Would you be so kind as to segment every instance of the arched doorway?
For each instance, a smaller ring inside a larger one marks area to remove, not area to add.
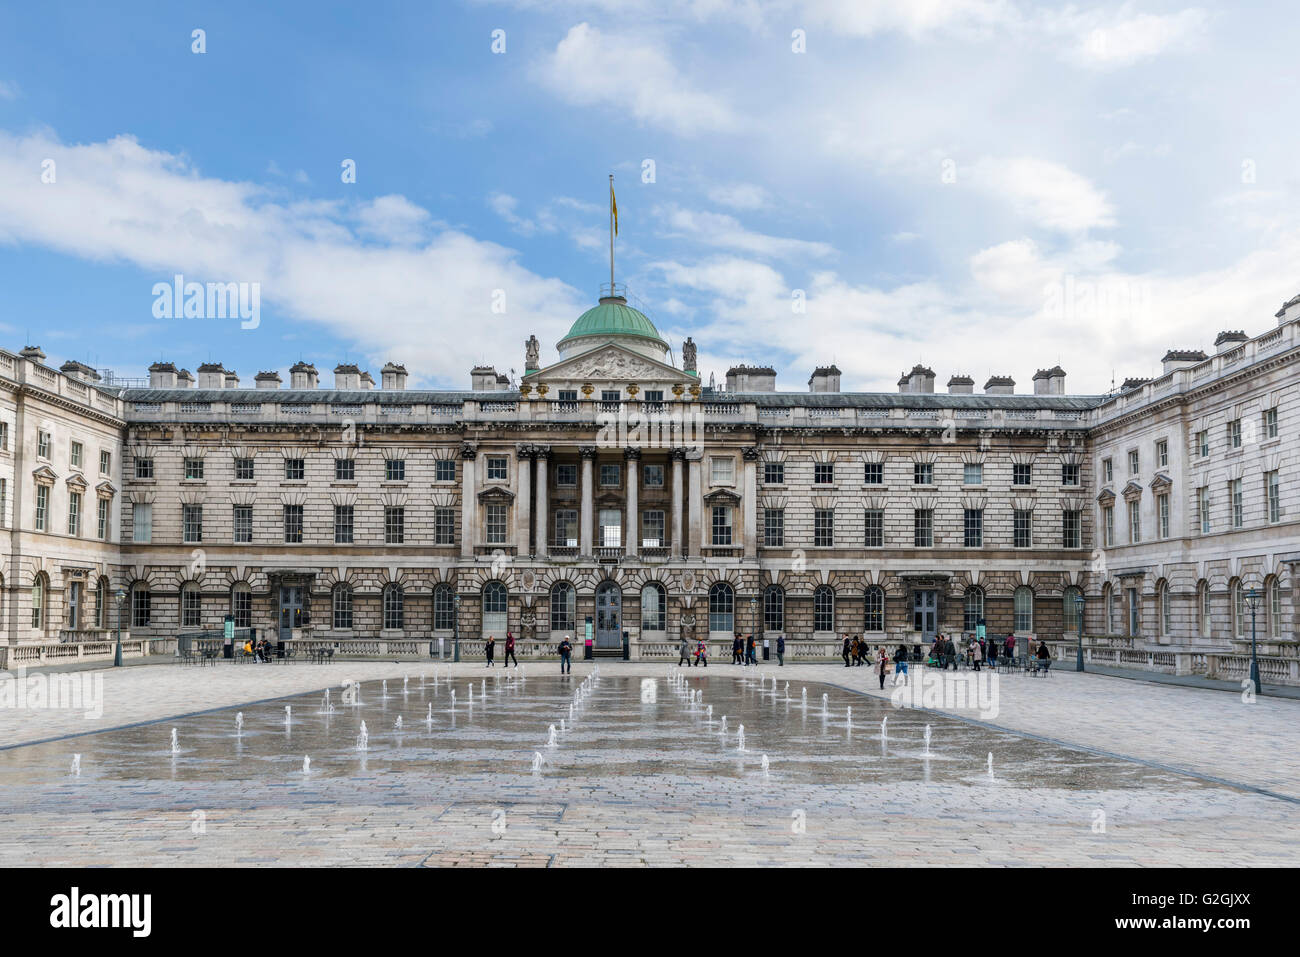
[[[595,593],[595,614],[594,631],[596,648],[622,648],[622,623],[621,606],[622,598],[620,586],[614,581],[605,581],[598,586]]]

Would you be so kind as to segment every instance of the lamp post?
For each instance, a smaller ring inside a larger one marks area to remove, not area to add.
[[[459,594],[454,596],[454,662],[460,662],[459,625],[459,608],[461,599]]]
[[[1081,589],[1074,599],[1076,605],[1077,615],[1077,645],[1076,672],[1085,672],[1084,658],[1082,644],[1082,635],[1084,627],[1084,616],[1085,600]]]
[[[1251,615],[1251,653],[1250,678],[1256,695],[1261,694],[1261,684],[1258,665],[1256,643],[1256,611],[1259,599],[1256,589],[1252,587],[1246,594],[1246,599]]]
[[[121,629],[122,607],[124,601],[126,597],[126,591],[120,587],[115,594],[117,613],[116,648],[115,647],[114,667],[119,667],[123,665],[123,657],[121,639]]]

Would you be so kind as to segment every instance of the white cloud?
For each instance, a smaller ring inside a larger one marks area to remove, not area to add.
[[[1014,5],[1006,0],[883,0],[808,0],[800,9],[816,24],[823,24],[840,34],[866,37],[887,32],[899,32],[914,38],[939,31],[981,29],[1012,26],[1021,19]]]
[[[977,187],[1009,204],[1018,215],[1042,228],[1069,232],[1115,226],[1114,209],[1104,193],[1085,178],[1057,163],[1032,157],[984,158],[972,168],[972,180]]]
[[[541,79],[555,94],[574,105],[603,107],[631,116],[648,125],[664,128],[679,135],[691,136],[706,132],[730,132],[739,126],[736,116],[720,97],[695,89],[680,73],[664,50],[648,40],[607,34],[585,22],[572,27],[541,66]]]
[[[769,201],[769,195],[763,187],[750,183],[730,183],[716,186],[708,190],[708,198],[716,203],[740,210],[753,210],[765,207]]]
[[[818,258],[833,255],[834,249],[827,243],[770,236],[747,229],[731,215],[689,210],[672,204],[654,208],[655,214],[666,226],[669,231],[667,235],[673,238],[685,238],[712,246],[737,250],[769,258],[814,257]]]
[[[1133,12],[1131,5],[1126,4],[1115,14],[1100,10],[1081,11],[1071,6],[1057,14],[1046,16],[1044,23],[1047,33],[1065,35],[1072,42],[1066,57],[1081,66],[1100,69],[1119,68],[1167,53],[1194,50],[1203,35],[1209,19],[1205,11],[1198,8],[1188,8],[1172,14],[1163,15]]]
[[[90,260],[131,264],[141,269],[140,315],[149,315],[152,283],[180,271],[193,280],[260,282],[263,307],[262,326],[243,335],[282,336],[285,326],[266,318],[269,311],[326,327],[376,362],[391,357],[403,360],[417,377],[451,386],[465,386],[469,367],[486,355],[508,366],[511,355],[502,344],[535,332],[546,343],[559,339],[587,298],[560,281],[535,274],[519,264],[515,251],[447,228],[423,240],[419,232],[432,224],[428,212],[397,195],[366,201],[277,202],[265,187],[206,177],[177,155],[148,149],[126,135],[98,143],[65,145],[46,132],[19,137],[0,131],[0,180],[10,185],[0,193],[0,242],[32,244]],[[41,160],[47,156],[57,160],[57,183],[41,183]],[[492,312],[495,290],[505,291],[506,313]],[[176,335],[160,323],[154,335]]]

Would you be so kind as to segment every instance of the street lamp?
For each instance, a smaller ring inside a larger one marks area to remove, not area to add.
[[[460,655],[459,632],[459,609],[461,598],[458,593],[453,599],[454,605],[454,662],[459,663],[461,659]]]
[[[1246,601],[1249,607],[1251,615],[1251,655],[1250,678],[1257,696],[1261,693],[1261,684],[1258,665],[1256,645],[1256,611],[1259,599],[1256,589],[1251,587],[1246,594]]]
[[[1077,617],[1077,645],[1076,672],[1085,672],[1083,649],[1082,646],[1082,636],[1084,625],[1084,614],[1085,600],[1081,589],[1074,599],[1076,605]]]
[[[121,628],[122,606],[127,594],[124,589],[120,588],[116,591],[115,596],[117,611],[117,624],[116,645],[114,661],[114,667],[119,667],[123,665],[123,657],[121,639]]]

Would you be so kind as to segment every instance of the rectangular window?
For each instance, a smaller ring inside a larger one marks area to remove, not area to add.
[[[456,477],[456,465],[454,459],[439,459],[435,461],[435,481],[440,482],[454,482]]]
[[[727,547],[732,545],[732,539],[731,508],[727,506],[715,506],[712,508],[711,537],[712,545],[718,547]]]
[[[601,487],[619,487],[621,480],[621,466],[616,463],[602,463],[599,467],[599,483]]]
[[[250,481],[254,480],[254,460],[251,458],[236,458],[234,461],[234,477],[235,481]]]
[[[642,545],[650,547],[661,547],[665,542],[665,513],[661,510],[646,510],[641,513],[641,527]]]
[[[101,475],[109,475],[111,471],[112,456],[110,451],[101,450],[99,460],[99,470]]]
[[[764,546],[777,548],[784,547],[784,508],[765,508],[764,513]]]
[[[134,503],[132,509],[133,543],[150,543],[152,535],[152,505],[145,503]]]
[[[401,459],[385,459],[385,481],[392,482],[401,481],[405,481],[405,461]],[[489,458],[489,478],[492,478],[492,465],[493,459]]]
[[[1137,544],[1141,542],[1141,527],[1140,502],[1136,501],[1128,502],[1130,533],[1130,544]]]
[[[574,509],[557,509],[555,515],[555,544],[561,546],[576,547],[578,543],[578,511]]]
[[[864,546],[868,548],[884,548],[883,519],[883,510],[877,509],[867,509],[865,513],[864,532]]]
[[[78,493],[70,493],[69,498],[68,527],[68,534],[72,536],[79,536],[81,528],[81,514],[82,496]]]
[[[662,390],[655,390],[647,389],[643,394],[643,401],[649,405],[656,405],[661,404],[664,400],[664,395]]]
[[[485,507],[485,520],[486,544],[505,544],[507,540],[507,516],[508,506],[501,504],[490,504]]]
[[[1114,543],[1114,511],[1113,507],[1108,506],[1102,509],[1103,523],[1103,535],[1104,547],[1113,547]]]
[[[508,457],[502,456],[489,456],[487,459],[487,480],[492,481],[504,481],[508,480],[508,468],[509,462]]]
[[[929,463],[914,463],[914,484],[925,485],[933,484],[933,465]]]
[[[734,484],[734,459],[729,456],[713,456],[711,460],[711,484]]]
[[[1277,408],[1271,408],[1263,411],[1263,431],[1265,439],[1272,439],[1278,436]]]
[[[599,509],[597,517],[599,543],[600,547],[613,548],[618,548],[623,545],[622,536],[622,512],[618,509]]]
[[[299,458],[286,458],[284,461],[284,479],[287,481],[302,481],[305,477],[305,463],[303,459]]]
[[[1077,549],[1081,547],[1081,514],[1079,510],[1065,509],[1063,513],[1062,524],[1062,540],[1063,548],[1070,549]]]
[[[1077,464],[1062,464],[1061,483],[1064,486],[1076,486],[1080,485],[1080,466]]]
[[[662,488],[664,485],[664,466],[660,464],[647,464],[643,466],[642,475],[643,485],[647,488]]]
[[[814,484],[833,484],[834,480],[834,463],[819,463],[814,463]]]
[[[1138,475],[1140,471],[1140,454],[1138,450],[1132,450],[1128,453],[1129,467],[1130,475]]]
[[[578,401],[578,390],[560,389],[557,395],[557,401],[564,402],[574,402]]]
[[[70,445],[70,467],[79,469],[82,467],[83,455],[83,443],[74,441]]]
[[[283,505],[283,534],[285,543],[295,544],[303,542],[304,518],[304,507],[300,505]]]
[[[964,509],[964,546],[970,548],[983,547],[983,509]]]
[[[131,593],[131,620],[133,628],[145,628],[149,626],[151,618],[151,593],[145,587],[137,587]]]
[[[385,544],[404,544],[404,507],[386,506],[385,511]],[[493,508],[504,508],[504,506],[489,506],[489,511]],[[489,542],[496,541],[489,536]]]
[[[38,440],[37,453],[39,457],[48,459],[50,455],[51,443],[51,438],[50,433],[43,431],[38,431]]]
[[[182,589],[182,627],[191,628],[198,628],[201,623],[201,593],[197,586]]]
[[[97,537],[102,540],[106,540],[109,535],[109,526],[110,516],[108,499],[100,498],[97,503]],[[3,490],[0,488],[0,517],[3,514]],[[0,521],[2,525],[2,516]]]
[[[349,630],[353,628],[353,593],[351,587],[337,587],[333,595],[332,605],[333,619],[333,628],[339,630]]]
[[[0,478],[0,527],[4,527],[8,525],[7,516],[7,479]]]
[[[436,507],[435,512],[435,545],[455,545],[455,509],[451,507]]]
[[[834,510],[827,508],[819,508],[814,511],[814,545],[820,547],[834,547]]]
[[[1164,468],[1168,466],[1168,444],[1167,440],[1160,440],[1156,442],[1156,464],[1158,468]]]
[[[1211,530],[1210,505],[1210,497],[1208,487],[1200,487],[1197,492],[1198,509],[1202,534],[1208,534]]]
[[[864,484],[869,485],[879,485],[883,484],[883,463],[875,463],[869,462],[864,464]]]
[[[1031,548],[1033,544],[1032,525],[1032,509],[1015,509],[1013,517],[1013,545],[1017,548]]]
[[[202,505],[182,505],[183,542],[188,543],[198,543],[202,541]]]
[[[0,451],[8,451],[9,447],[9,424],[5,421],[0,421]]]
[[[233,505],[232,516],[233,542],[242,544],[253,543],[253,507],[249,505]]]
[[[348,505],[335,505],[334,510],[334,540],[336,544],[354,544],[354,506]]]
[[[557,487],[576,487],[578,474],[576,464],[569,463],[567,464],[557,464],[555,474]]]
[[[621,394],[619,390],[601,390],[601,402],[619,402],[621,399]]]
[[[1113,463],[1111,458],[1105,458],[1102,463],[1103,484],[1111,484],[1113,481]]]
[[[1273,470],[1266,473],[1264,478],[1267,517],[1270,524],[1278,523],[1281,518],[1280,501],[1279,474],[1277,470]]]
[[[784,462],[764,462],[764,484],[777,485],[784,484]]]
[[[187,480],[202,480],[204,477],[204,462],[202,458],[186,458],[184,461],[184,478]]]
[[[933,546],[933,511],[929,509],[914,509],[914,546],[928,548]]]
[[[1158,532],[1159,539],[1168,539],[1170,535],[1170,507],[1169,496],[1165,494],[1157,496]]]
[[[1208,430],[1203,430],[1196,433],[1196,446],[1199,457],[1206,458],[1209,456],[1209,434]]]
[[[963,473],[964,484],[969,485],[983,485],[983,465],[979,463],[965,463]]]
[[[47,531],[49,496],[49,486],[38,485],[36,489],[36,498],[35,529],[38,531]]]
[[[1229,497],[1231,513],[1231,522],[1233,528],[1243,528],[1244,518],[1242,483],[1242,479],[1234,479],[1229,482]]]
[[[154,477],[154,464],[152,458],[137,458],[134,460],[135,468],[135,478],[138,480],[152,480]]]
[[[1229,448],[1233,449],[1240,448],[1242,443],[1242,436],[1241,423],[1240,419],[1234,419],[1229,422],[1227,426],[1227,436]]]
[[[334,475],[335,481],[355,481],[355,460],[350,458],[336,458],[334,461]]]
[[[1026,486],[1032,484],[1032,464],[1024,463],[1015,463],[1013,466],[1013,485]]]

